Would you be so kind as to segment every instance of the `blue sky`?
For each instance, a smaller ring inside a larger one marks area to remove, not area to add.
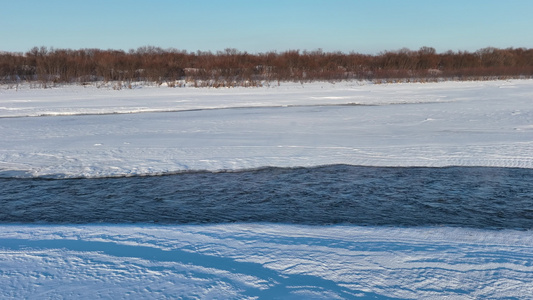
[[[0,51],[25,52],[35,46],[76,49],[83,48],[118,49],[128,50],[148,45],[192,51],[215,51],[232,48],[252,53],[272,51],[283,51],[291,49],[354,52],[374,54],[384,50],[395,50],[406,47],[415,50],[423,46],[434,47],[438,52],[463,50],[472,51],[489,46],[501,48],[514,47],[533,48],[533,35],[532,0],[361,0],[247,0],[206,0],[202,1],[160,0],[18,0],[0,0]]]

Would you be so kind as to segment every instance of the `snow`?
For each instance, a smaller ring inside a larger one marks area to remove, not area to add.
[[[31,226],[9,225],[1,226],[0,269],[0,299],[80,298],[145,299],[178,298],[221,299],[254,299],[291,298],[348,299],[370,297],[457,299],[503,298],[508,297],[527,298],[533,294],[533,251],[533,237],[529,232],[507,231],[490,231],[455,228],[386,228],[339,226],[314,227],[291,225],[255,224],[226,224],[197,226],[109,226],[97,225],[75,226]]]
[[[0,89],[0,177],[91,177],[170,173],[191,170],[237,170],[273,166],[312,166],[330,164],[345,164],[375,166],[488,166],[533,168],[533,80],[512,80],[506,81],[429,83],[381,85],[357,82],[325,83],[285,83],[259,88],[206,89],[139,86],[119,91],[108,88],[65,86],[49,89]],[[158,225],[0,225],[0,299],[155,299],[174,298],[197,299],[289,299],[430,298],[434,299],[527,298],[533,296],[533,236],[530,231],[502,231],[444,227],[416,228],[342,226],[307,226],[276,224]]]
[[[69,86],[51,89],[5,89],[0,91],[0,176],[94,177],[169,173],[192,170],[236,170],[275,166],[279,167],[342,164],[373,166],[489,166],[533,168],[533,81],[527,80],[512,81],[456,82],[380,85],[355,82],[294,84],[257,88],[212,89],[147,87],[118,91],[93,87]]]

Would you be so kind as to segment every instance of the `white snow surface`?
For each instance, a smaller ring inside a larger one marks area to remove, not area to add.
[[[235,170],[274,166],[312,166],[338,163],[374,166],[491,166],[533,168],[533,81],[529,80],[380,85],[359,82],[292,84],[285,83],[261,88],[208,89],[141,87],[118,91],[93,87],[67,86],[49,89],[0,89],[0,177],[89,177],[160,174],[191,170]],[[389,299],[493,299],[500,298],[527,299],[533,296],[533,236],[530,231],[465,229],[444,227],[414,228],[339,226],[306,226],[277,224],[159,225],[0,225],[0,299]]]
[[[48,89],[0,89],[0,176],[94,177],[156,174],[195,170],[232,170],[253,169],[268,166],[288,167],[339,164],[374,166],[489,166],[533,168],[533,80],[514,80],[509,81],[423,83],[380,85],[358,82],[291,84],[257,88],[203,89],[191,88],[141,87],[129,90],[100,89],[95,87],[70,86]]]
[[[342,226],[311,227],[307,226],[263,224],[225,224],[219,225],[145,226],[125,225],[32,226],[0,225],[0,299],[368,299],[404,298],[409,299],[497,299],[503,298],[528,299],[533,295],[533,237],[530,232],[506,231],[491,231],[455,228],[389,228]]]

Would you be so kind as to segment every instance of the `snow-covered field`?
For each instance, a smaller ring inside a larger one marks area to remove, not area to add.
[[[0,89],[0,177],[91,177],[170,173],[191,170],[236,170],[273,166],[312,166],[330,164],[345,164],[375,166],[489,166],[533,168],[533,80],[513,80],[505,81],[378,85],[357,82],[293,84],[258,88],[212,89],[140,87],[130,90],[99,89],[95,87],[68,86],[50,89]],[[221,299],[322,298],[326,299],[371,297],[426,298],[530,298],[533,294],[533,237],[530,231],[499,231],[456,228],[403,228],[340,226],[311,227],[292,225],[255,224],[166,226],[102,225],[72,226],[28,225],[0,225],[0,299],[88,298],[141,299],[184,298]]]
[[[297,84],[288,84],[278,87],[221,89],[169,88],[148,87],[119,91],[76,86],[48,89],[0,90],[0,176],[103,176],[164,173],[187,170],[228,170],[256,168],[266,166],[311,166],[342,163],[356,165],[385,166],[473,166],[533,167],[533,80],[518,81],[466,82],[450,82],[426,84],[366,85],[357,82]]]
[[[262,224],[223,224],[225,225],[183,226],[2,226],[0,244],[0,299],[96,298],[115,299],[190,299],[194,298],[207,299],[334,299],[387,298],[436,299],[479,299],[513,297],[525,300],[533,295],[533,236],[528,232],[504,231],[488,231],[454,228],[375,228],[347,226],[315,227]]]

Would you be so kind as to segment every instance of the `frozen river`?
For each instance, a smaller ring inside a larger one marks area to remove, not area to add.
[[[422,299],[529,298],[533,293],[532,177],[533,163],[533,81],[527,80],[379,85],[360,82],[284,84],[257,88],[207,89],[136,86],[133,90],[72,86],[45,89],[0,89],[0,298],[5,299],[157,299],[174,298],[197,299]]]
[[[343,164],[369,166],[480,166],[533,168],[533,114],[531,103],[533,96],[533,81],[452,82],[426,84],[366,85],[355,82],[338,83],[290,84],[278,87],[222,89],[168,88],[145,87],[140,89],[117,91],[104,89],[75,87],[41,90],[0,90],[0,176],[97,177],[157,174],[188,170],[241,170],[265,167],[311,167],[319,165]]]

